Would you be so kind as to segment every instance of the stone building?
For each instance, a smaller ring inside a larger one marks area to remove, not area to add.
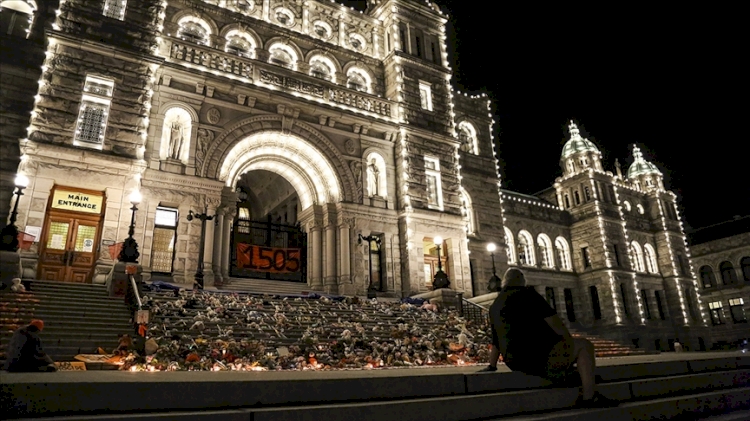
[[[704,303],[707,307],[714,343],[728,345],[750,339],[750,327],[747,320],[750,313],[750,215],[689,232],[693,264],[697,271]]]
[[[3,95],[13,95],[3,139],[2,199],[11,204],[12,178],[19,172],[31,180],[18,204],[18,228],[37,235],[37,241],[21,253],[25,278],[103,283],[115,262],[117,245],[127,237],[132,218],[145,276],[190,284],[202,255],[206,285],[219,285],[239,276],[262,276],[307,282],[313,289],[342,294],[364,294],[368,289],[396,297],[429,291],[439,266],[449,275],[450,288],[469,297],[484,294],[494,261],[500,273],[510,265],[523,266],[531,282],[575,326],[650,348],[667,348],[675,338],[697,350],[706,339],[706,312],[701,303],[673,193],[665,190],[660,172],[635,149],[628,173],[612,173],[602,168],[600,151],[573,124],[560,161],[563,173],[550,189],[533,196],[502,190],[493,137],[492,105],[485,95],[462,95],[451,88],[452,70],[446,53],[445,14],[428,0],[371,0],[363,13],[330,1],[274,0],[60,0],[43,2],[2,0],[3,51],[18,59],[3,67]],[[494,256],[486,252],[487,243],[495,243],[500,251]],[[203,227],[194,214],[213,216]]]

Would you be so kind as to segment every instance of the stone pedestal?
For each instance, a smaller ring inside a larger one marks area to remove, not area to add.
[[[129,263],[119,262],[115,264],[106,283],[109,295],[116,297],[125,297],[128,289],[128,284],[130,281],[129,276],[126,271],[127,266],[132,265],[136,265],[136,272],[134,275],[136,283],[140,283],[142,280],[142,268],[140,264],[134,263]]]
[[[170,158],[160,162],[159,169],[162,171],[174,173],[179,174],[185,174],[185,165],[181,161]]]
[[[0,280],[3,286],[2,289],[12,286],[12,279],[17,278],[21,278],[21,269],[20,256],[17,252],[5,251],[0,251]]]
[[[387,199],[386,201],[383,197],[377,196],[370,196],[369,199],[370,206],[374,207],[379,208],[387,209]]]

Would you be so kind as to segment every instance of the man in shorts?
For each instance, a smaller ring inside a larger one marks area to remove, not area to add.
[[[481,371],[488,372],[497,370],[496,364],[500,356],[511,370],[546,378],[557,384],[566,384],[577,369],[582,384],[582,393],[577,405],[581,407],[604,407],[617,405],[617,401],[610,400],[595,391],[595,359],[594,348],[591,342],[582,338],[573,338],[561,319],[545,300],[531,287],[527,287],[524,275],[519,269],[511,268],[505,274],[499,294],[490,309],[490,319],[492,324],[493,340],[489,366]]]

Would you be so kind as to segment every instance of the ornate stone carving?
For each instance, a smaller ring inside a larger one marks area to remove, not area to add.
[[[215,108],[212,108],[208,110],[207,115],[207,119],[209,123],[213,124],[217,124],[221,118],[221,114],[219,110]]]
[[[206,152],[210,143],[213,141],[214,137],[213,131],[206,129],[199,129],[197,133],[196,159],[196,167],[201,168],[205,159]]]
[[[354,140],[352,139],[347,139],[345,143],[345,149],[348,154],[355,154],[356,150],[356,144]]]
[[[318,97],[322,98],[324,95],[324,89],[322,86],[301,81],[293,78],[287,77],[263,70],[260,70],[260,78],[261,82],[283,87],[290,90]]]
[[[350,164],[351,169],[355,179],[356,191],[357,189],[355,201],[357,203],[362,203],[363,197],[362,169],[362,163],[358,161],[352,161]]]

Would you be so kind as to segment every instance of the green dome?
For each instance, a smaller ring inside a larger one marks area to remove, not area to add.
[[[634,146],[633,153],[634,161],[629,168],[627,174],[627,178],[633,179],[641,175],[654,174],[660,175],[662,174],[659,170],[654,164],[649,162],[645,160],[639,148]]]
[[[562,151],[561,160],[565,160],[578,153],[589,152],[599,153],[598,148],[589,140],[581,137],[577,126],[571,121],[569,126],[569,130],[571,137],[565,144]]]

